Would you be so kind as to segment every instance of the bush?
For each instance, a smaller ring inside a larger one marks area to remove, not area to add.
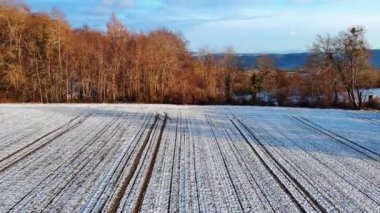
[[[377,98],[372,98],[372,99],[368,101],[366,106],[368,107],[366,108],[376,109],[380,109],[380,100]]]

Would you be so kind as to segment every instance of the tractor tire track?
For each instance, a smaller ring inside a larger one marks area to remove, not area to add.
[[[63,125],[44,135],[18,150],[8,155],[0,160],[0,164],[7,161],[11,161],[0,167],[0,172],[2,172],[23,159],[36,152],[49,144],[58,138],[72,130],[76,128],[87,119],[90,115],[91,114],[88,114],[81,119],[75,122],[74,121],[83,115],[80,115],[74,118],[67,123]],[[44,140],[44,139],[48,137],[47,141],[43,142],[39,145],[37,147],[33,148],[29,151],[28,148],[37,143]],[[22,153],[24,150],[26,153]],[[75,124],[71,124],[73,121],[74,123]],[[49,136],[52,138],[48,138]]]
[[[243,211],[248,212],[254,211],[255,212],[261,212],[265,210],[271,209],[273,207],[266,208],[265,205],[269,204],[262,200],[261,194],[258,194],[256,190],[258,186],[253,186],[252,180],[248,177],[251,177],[249,169],[242,165],[246,162],[241,162],[243,158],[238,150],[237,150],[235,142],[231,137],[231,136],[227,129],[230,128],[231,123],[227,122],[227,123],[222,120],[218,120],[221,118],[215,118],[214,126],[217,127],[216,130],[219,131],[219,138],[223,139],[225,145],[220,146],[220,148],[224,148],[224,155],[229,157],[225,159],[228,164],[227,164],[230,168],[234,183],[236,183],[236,188],[239,194],[241,202],[243,205]],[[250,203],[258,199],[261,200],[261,205],[257,205]],[[229,127],[225,124],[230,124]],[[227,154],[232,153],[232,156]],[[222,117],[224,120],[225,116]]]
[[[199,193],[199,199],[204,205],[199,204],[200,212],[204,212],[208,211],[208,210],[212,212],[219,211],[217,204],[217,198],[215,197],[217,194],[217,189],[213,187],[211,182],[212,175],[208,166],[206,152],[207,147],[205,146],[204,142],[201,142],[202,134],[205,134],[202,130],[198,125],[194,126],[195,124],[191,122],[193,128],[196,134],[197,140],[192,143],[199,151],[198,162],[199,170],[197,173],[199,177],[197,184],[198,187],[202,186],[203,190],[198,189]]]
[[[161,141],[164,130],[165,129],[168,117],[166,113],[165,114],[162,126],[158,137],[158,141],[156,142],[156,146],[154,147],[153,154],[151,158],[150,162],[148,166],[148,170],[146,175],[144,178],[142,188],[138,195],[136,202],[136,204],[133,210],[134,213],[136,213],[140,211],[141,206],[143,202],[144,196],[146,192],[148,185],[150,181],[153,170],[156,160],[157,156],[161,143]]]
[[[81,212],[97,212],[102,210],[106,204],[109,197],[103,198],[105,191],[114,190],[113,188],[117,185],[117,181],[122,175],[124,169],[129,161],[129,160],[137,148],[138,143],[144,135],[144,131],[148,126],[152,116],[147,116],[143,123],[140,127],[137,133],[133,138],[131,144],[126,148],[124,148],[116,161],[106,175],[100,182],[98,186],[95,187],[95,191],[92,194],[89,200],[83,208],[82,206]]]
[[[110,207],[108,210],[108,212],[112,213],[116,212],[119,206],[125,192],[132,178],[135,174],[138,164],[140,163],[143,152],[150,139],[155,126],[157,126],[159,117],[159,114],[157,114],[154,121],[151,126],[146,137],[145,138],[142,145],[139,150],[135,158],[133,159],[132,164],[130,171],[131,171],[125,178],[122,182],[120,187],[113,198],[110,203]]]
[[[253,189],[258,189],[259,193],[257,191],[256,194],[257,196],[263,206],[266,212],[270,209],[266,209],[265,204],[268,204],[271,211],[275,212],[274,208],[263,189],[258,183],[257,178],[252,172],[247,163],[245,160],[245,158],[241,152],[237,147],[231,134],[228,130],[228,128],[231,132],[233,130],[229,127],[225,127],[223,128],[229,139],[229,146],[232,151],[233,149],[233,154],[238,161],[239,165],[243,168],[245,168],[243,170],[247,176],[251,178],[252,179],[248,179],[248,181]],[[227,117],[232,125],[233,125],[231,121],[228,116]],[[263,197],[259,196],[262,195]],[[261,199],[265,198],[264,199],[264,200]]]
[[[283,161],[293,170],[299,175],[300,175],[305,182],[315,190],[317,194],[322,196],[325,202],[335,209],[338,209],[329,198],[328,198],[320,191],[318,187],[314,187],[320,185],[312,179],[310,175],[309,175],[291,159],[286,157],[280,158],[282,162]],[[294,144],[294,141],[289,138],[280,131],[276,126],[271,124],[271,127],[276,131],[274,132],[278,133],[285,138],[286,138]],[[312,155],[301,147],[296,144],[297,147],[305,152],[307,156],[315,160],[319,163],[321,163],[321,161]],[[278,154],[282,154],[281,150],[277,149],[275,145],[274,148]],[[264,130],[268,135],[272,135],[270,133],[265,130]],[[272,140],[277,141],[276,137]],[[321,164],[324,165],[326,164]],[[328,168],[330,167],[325,167]],[[336,171],[331,171],[334,172]]]
[[[375,161],[379,162],[380,160],[380,154],[376,153],[361,145],[338,134],[323,127],[303,117],[299,118],[295,116],[291,117],[302,123],[306,126],[313,130],[318,132],[334,140],[335,141],[340,143],[353,149],[359,153]]]
[[[28,138],[36,134],[42,130],[42,132],[45,128],[49,128],[49,126],[55,124],[60,119],[52,120],[49,119],[49,122],[42,122],[44,121],[37,122],[11,133],[1,138],[0,137],[0,141],[7,141],[7,143],[2,143],[0,149],[4,150],[18,143],[23,142],[23,140]],[[8,140],[9,137],[12,137],[12,140]],[[69,123],[71,121],[69,121],[65,123]]]
[[[181,119],[180,116],[177,116],[176,122],[176,126],[175,131],[176,132],[174,142],[174,152],[172,156],[171,171],[170,179],[169,184],[169,198],[167,206],[167,210],[170,211],[171,201],[172,194],[173,182],[174,172],[175,158],[177,149],[178,131],[178,127],[180,119]]]
[[[16,170],[13,170],[6,174],[2,176],[0,176],[0,180],[2,180],[10,176],[13,176],[17,175],[23,171],[27,168],[33,165],[36,165],[38,168],[38,163],[41,161],[33,160],[29,160],[27,161],[21,165],[20,165],[21,167]],[[88,128],[88,121],[94,116],[90,116],[88,117],[90,118],[85,121],[81,123],[84,124],[77,127],[79,128],[74,128],[73,131],[78,131],[78,129]],[[48,157],[55,156],[54,154],[58,155],[60,153],[54,152],[56,153],[48,153]],[[61,137],[63,138],[67,141],[69,138],[70,140],[70,135],[66,136],[68,137]],[[0,182],[1,185],[4,182]],[[65,133],[64,135],[61,136],[65,136]],[[60,137],[59,139],[61,139]],[[38,155],[37,157],[39,157]],[[54,161],[53,159],[52,161]],[[49,160],[50,162],[50,159]]]
[[[145,149],[143,150],[142,155],[133,176],[124,193],[121,201],[117,211],[120,212],[132,212],[134,207],[134,203],[136,202],[138,195],[142,187],[143,180],[147,171],[149,163],[149,156],[153,154],[154,144],[159,133],[160,126],[162,126],[160,117],[160,113],[159,115],[157,124],[154,127],[150,138]]]
[[[199,196],[200,198],[200,193],[198,181],[199,178],[197,174],[198,174],[196,166],[196,155],[195,146],[195,142],[191,140],[193,138],[190,138],[189,141],[191,142],[192,150],[192,160],[195,182],[196,195],[197,205],[198,206],[197,211],[200,212],[201,212],[201,202]],[[193,135],[190,133],[192,128],[190,129],[189,127],[189,133],[191,137]],[[191,124],[189,121],[189,125],[191,128]]]
[[[61,186],[59,191],[54,194],[48,202],[42,209],[42,211],[49,207],[50,204],[56,199],[57,199],[62,196],[62,195],[65,189],[69,188],[74,182],[76,177],[77,177],[83,172],[85,172],[84,168],[88,166],[96,157],[101,156],[104,152],[108,152],[113,149],[112,148],[111,146],[110,150],[105,150],[109,142],[115,137],[116,133],[120,131],[122,127],[126,124],[126,120],[124,120],[116,125],[112,130],[109,135],[110,135],[110,138],[108,138],[107,142],[102,145],[100,149],[97,150],[96,154],[91,157],[87,157],[85,163],[78,168],[74,168],[78,171],[74,172],[72,172],[68,175],[72,177],[62,186]],[[100,164],[96,164],[94,168],[91,169],[95,170],[99,165]],[[117,140],[122,136],[123,135],[119,135],[119,137]],[[67,179],[66,177],[65,180]]]
[[[214,130],[215,126],[215,125],[212,124],[208,116],[206,115],[205,115],[208,123],[212,132],[214,139],[218,149],[218,153],[221,155],[224,167],[227,173],[229,181],[233,188],[236,196],[237,196],[237,200],[241,211],[244,211],[244,209],[243,205],[241,201],[240,195],[238,192],[237,187],[232,179],[231,173],[227,165],[226,158],[223,153],[218,142],[217,137]]]
[[[276,166],[292,184],[296,189],[307,201],[315,211],[322,212],[327,212],[325,208],[304,188],[294,176],[290,174],[290,173],[272,154],[249,128],[242,122],[236,116],[235,118],[244,129],[251,135],[253,139],[255,139],[256,143],[269,158],[274,162]],[[306,212],[306,210],[298,200],[294,196],[289,190],[275,173],[264,160],[255,149],[246,137],[242,131],[232,119],[231,121],[237,129],[245,139],[252,149],[257,157],[259,157],[261,162],[264,164],[268,171],[289,197],[299,209],[302,212]]]
[[[118,119],[119,118],[115,116],[113,119],[98,132],[87,142],[78,150],[72,154],[69,158],[63,162],[53,171],[48,175],[28,192],[8,210],[10,211],[12,210],[20,203],[26,198],[32,194],[38,187],[43,186],[44,182],[49,179],[52,179],[49,181],[53,181],[55,177],[59,175],[58,171],[66,165],[69,164],[74,161],[81,156],[81,154],[91,147],[91,145],[101,137]]]
[[[374,181],[369,179],[364,176],[360,172],[356,171],[350,171],[352,172],[350,173],[355,173],[363,180],[375,186],[375,187],[379,187],[379,183],[374,182]],[[316,157],[309,153],[309,156],[324,165],[339,176],[342,176],[342,178],[344,178],[343,176],[338,174],[331,166],[327,165],[327,164]],[[294,125],[295,124],[301,128],[304,128],[305,126],[306,125],[302,123],[297,121],[294,121]],[[321,152],[325,152],[326,151],[322,149],[314,144],[312,144],[310,145]],[[334,160],[334,164],[338,164],[342,167],[346,166],[341,162],[340,161]],[[283,132],[281,134],[285,137],[286,137]],[[299,148],[304,150],[302,147],[298,146]],[[287,137],[290,141],[291,139]],[[350,167],[351,170],[354,169]],[[307,125],[306,127],[308,127]],[[305,151],[306,153],[306,150]]]
[[[347,112],[346,113],[346,114],[353,118],[362,120],[373,124],[380,125],[380,121],[379,120],[375,120],[370,118],[367,118],[361,115],[353,113]]]

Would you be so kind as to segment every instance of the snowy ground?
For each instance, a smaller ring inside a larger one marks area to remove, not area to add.
[[[37,212],[41,211],[56,212],[130,212],[134,211],[151,212],[293,212],[299,211],[316,212],[380,212],[380,113],[372,111],[356,111],[224,106],[120,105],[26,105],[0,105],[0,212]]]

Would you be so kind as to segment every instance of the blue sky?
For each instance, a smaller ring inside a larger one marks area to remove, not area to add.
[[[86,24],[93,28],[104,30],[106,22],[110,19],[110,15],[114,12],[130,31],[144,31],[164,27],[182,33],[187,40],[189,48],[194,51],[206,46],[212,51],[219,52],[231,45],[237,53],[278,53],[307,51],[317,34],[335,34],[353,25],[365,25],[367,32],[367,38],[372,48],[380,48],[380,1],[376,0],[25,0],[34,11],[49,11],[53,8],[57,8],[65,14],[67,19],[73,27],[79,27]]]

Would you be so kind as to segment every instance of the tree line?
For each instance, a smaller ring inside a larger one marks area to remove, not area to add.
[[[206,50],[199,61],[194,59],[192,55],[187,49],[186,42],[182,35],[165,29],[160,29],[147,33],[132,33],[113,15],[107,24],[107,32],[96,31],[85,26],[79,29],[72,29],[59,11],[54,10],[49,13],[33,13],[26,7],[3,4],[0,8],[0,94],[3,100],[26,102],[40,102],[44,103],[59,102],[133,102],[156,103],[225,103],[231,101],[234,89],[234,81],[239,68],[234,55],[232,49],[227,50],[222,60],[215,60]]]
[[[263,56],[258,59],[256,69],[252,71],[243,70],[237,57],[232,48],[227,48],[222,57],[218,57],[206,49],[201,49],[195,58],[188,49],[186,41],[181,34],[165,29],[160,29],[145,33],[130,32],[114,14],[109,20],[105,32],[92,29],[86,26],[73,30],[60,11],[54,9],[50,12],[32,12],[27,6],[2,3],[0,8],[0,99],[4,102],[30,102],[53,103],[88,102],[118,102],[200,104],[246,103],[249,104],[278,105],[339,106],[345,96],[354,108],[361,108],[364,103],[363,88],[368,88],[379,84],[378,72],[374,72],[369,65],[369,52],[362,28],[354,28],[335,37],[318,37],[312,49],[312,56],[303,70],[298,72],[288,72],[276,70],[273,60],[269,57]]]

